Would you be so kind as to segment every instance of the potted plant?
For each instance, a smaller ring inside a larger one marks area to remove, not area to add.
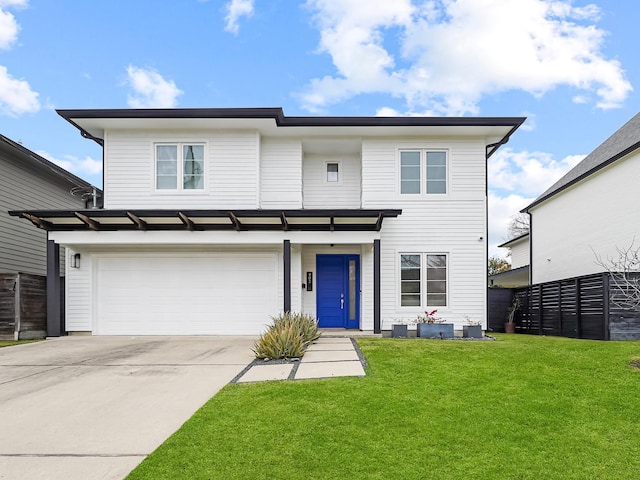
[[[483,333],[480,321],[471,320],[470,316],[466,316],[467,325],[463,325],[463,338],[483,338]]]
[[[443,319],[435,316],[437,309],[430,312],[426,310],[424,315],[418,315],[415,321],[416,325],[416,336],[422,338],[453,338],[454,334],[453,323],[445,323]]]
[[[406,321],[401,319],[394,319],[394,323],[392,325],[392,338],[408,338],[408,327]]]
[[[515,314],[519,309],[521,305],[519,297],[514,296],[511,306],[507,309],[507,321],[505,324],[505,333],[515,333]]]

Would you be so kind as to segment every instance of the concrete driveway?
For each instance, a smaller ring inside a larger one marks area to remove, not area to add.
[[[252,358],[250,348],[255,340],[250,337],[107,337],[74,336],[51,339],[37,343],[0,349],[0,479],[83,479],[121,479],[183,424],[196,410],[248,365]]]

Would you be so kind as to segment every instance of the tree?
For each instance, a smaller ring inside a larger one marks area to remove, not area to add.
[[[508,232],[510,239],[516,238],[525,234],[529,233],[530,229],[530,218],[528,214],[524,213],[519,213],[510,217],[511,219],[508,228]]]
[[[488,258],[488,275],[492,275],[500,273],[507,271],[511,269],[511,265],[508,261],[495,255]]]
[[[629,247],[625,248],[616,247],[616,255],[608,257],[604,259],[594,251],[596,259],[596,263],[602,267],[609,273],[610,279],[610,285],[613,291],[611,298],[612,302],[621,308],[628,310],[636,310],[640,309],[640,247],[635,247],[635,237]]]

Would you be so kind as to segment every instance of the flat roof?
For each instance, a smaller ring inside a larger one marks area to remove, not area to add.
[[[80,130],[81,134],[102,144],[105,130],[145,128],[158,129],[255,129],[268,136],[288,136],[292,134],[303,137],[333,136],[342,137],[385,136],[401,135],[408,136],[480,136],[487,139],[488,157],[501,145],[507,142],[516,129],[525,121],[526,117],[429,117],[305,116],[286,116],[280,107],[262,108],[194,108],[162,109],[58,109],[57,113]]]

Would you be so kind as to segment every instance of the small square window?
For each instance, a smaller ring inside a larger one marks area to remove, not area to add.
[[[326,166],[327,172],[326,181],[329,183],[337,183],[339,180],[339,164],[337,163],[327,163]]]

